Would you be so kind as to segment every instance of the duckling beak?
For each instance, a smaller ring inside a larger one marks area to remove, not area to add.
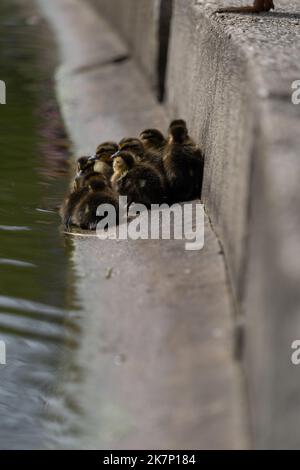
[[[89,157],[88,160],[88,161],[92,162],[97,160],[97,155],[96,154],[94,155]]]
[[[111,156],[110,158],[113,159],[117,157],[120,153],[122,151],[119,150],[112,155]]]

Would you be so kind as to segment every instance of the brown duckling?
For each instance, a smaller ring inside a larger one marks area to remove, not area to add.
[[[113,167],[112,169],[113,163],[111,157],[114,154],[119,150],[118,144],[114,142],[104,142],[97,147],[95,155],[88,160],[94,163],[93,168],[93,172],[104,174],[110,182],[113,172]]]
[[[87,190],[78,202],[72,214],[72,223],[80,228],[90,230],[95,230],[98,223],[103,217],[97,215],[97,209],[102,204],[109,204],[115,207],[116,213],[116,221],[118,224],[119,207],[118,200],[118,196],[109,185],[106,177],[103,174],[97,173],[88,179]]]
[[[169,197],[172,202],[188,200],[201,196],[201,191],[203,175],[203,169],[204,161],[203,156],[200,150],[189,136],[185,121],[181,120],[176,120],[171,122],[168,134],[168,139],[163,158],[163,162],[168,185]]]
[[[74,184],[77,190],[83,187],[85,178],[87,175],[93,173],[93,162],[89,159],[91,159],[91,156],[81,156],[77,161],[77,172],[75,176]]]
[[[77,159],[77,171],[83,171],[89,164],[89,162],[90,156],[83,156]]]
[[[111,157],[111,158],[113,162],[113,174],[111,178],[111,187],[116,191],[118,191],[118,183],[121,178],[125,176],[124,175],[128,173],[131,162],[132,159],[133,161],[132,166],[134,165],[135,159],[131,152],[126,152],[121,150],[117,152]],[[128,157],[130,161],[129,165],[126,163],[126,159],[122,159],[122,155],[124,152],[127,154],[129,153],[130,157]],[[121,153],[121,157],[120,156]]]
[[[157,153],[150,150],[146,149],[141,139],[135,138],[125,138],[120,141],[119,146],[121,151],[130,152],[135,158],[138,162],[149,163],[156,167],[157,170],[161,172],[161,173],[164,178],[164,170],[161,157]]]
[[[148,152],[160,157],[162,157],[164,148],[167,143],[166,139],[161,132],[157,129],[145,129],[145,130],[141,132],[139,137],[144,146],[145,150]]]
[[[93,176],[97,176],[97,174],[92,172],[86,174],[80,178],[80,184],[75,179],[73,186],[68,195],[65,199],[59,211],[63,224],[68,230],[72,224],[72,216],[74,212],[75,208],[83,197],[88,193],[88,182]]]
[[[158,204],[164,202],[166,198],[164,183],[163,179],[159,171],[153,166],[147,162],[137,162],[134,157],[130,152],[120,151],[113,157],[113,165],[114,173],[112,179],[112,185],[119,193],[121,195],[127,196],[129,205],[134,202],[143,204],[149,208],[152,204]]]
[[[96,155],[98,151],[103,149],[110,150],[114,150],[116,152],[119,148],[118,144],[116,142],[112,141],[105,141],[97,146],[96,153]]]
[[[165,178],[164,172],[164,168],[162,159],[164,151],[167,141],[163,135],[159,130],[155,129],[147,129],[140,133],[140,139],[144,146],[147,158],[147,160],[151,162],[163,175]]]
[[[144,161],[146,160],[145,149],[143,144],[140,139],[136,138],[130,138],[123,138],[119,143],[119,150],[121,151],[130,152],[138,162]]]

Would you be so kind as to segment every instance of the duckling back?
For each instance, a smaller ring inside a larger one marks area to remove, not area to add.
[[[108,204],[115,208],[116,214],[116,223],[118,223],[119,207],[118,196],[108,185],[105,177],[99,179],[99,176],[94,178],[90,181],[88,191],[75,207],[73,218],[74,224],[83,229],[90,230],[95,230],[98,223],[103,217],[97,215],[97,210],[100,205],[104,204]]]
[[[117,181],[117,189],[119,194],[128,196],[128,204],[131,204],[132,202],[144,204],[145,206],[149,207],[153,204],[158,204],[164,202],[166,199],[166,193],[163,178],[157,169],[148,163],[141,163],[136,165]]]
[[[76,180],[73,182],[73,186],[69,193],[65,199],[60,209],[60,215],[62,219],[63,224],[68,228],[72,225],[74,225],[74,221],[73,217],[75,210],[81,202],[89,192],[89,184],[97,174],[95,173],[88,173],[83,175],[80,182],[80,186]]]
[[[168,186],[168,192],[170,200],[174,202],[189,200],[197,197],[201,197],[201,191],[203,175],[203,156],[200,150],[189,136],[185,121],[182,120],[172,121],[169,130],[168,142],[165,148],[163,159],[163,163]]]
[[[72,223],[72,216],[74,211],[76,207],[80,201],[88,192],[88,188],[86,187],[80,187],[79,189],[75,188],[68,194],[63,203],[59,211],[60,215],[62,219],[62,222],[66,228],[69,228]]]

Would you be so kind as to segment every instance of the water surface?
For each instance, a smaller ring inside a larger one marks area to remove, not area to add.
[[[58,214],[56,208],[65,190],[67,178],[66,173],[67,144],[54,98],[53,83],[51,77],[54,58],[50,56],[51,47],[46,25],[28,6],[19,8],[17,0],[2,0],[0,4],[0,79],[6,81],[7,93],[7,105],[0,105],[0,152],[1,160],[0,183],[1,193],[0,216],[0,339],[6,343],[6,366],[0,365],[0,449],[15,449],[72,447],[79,432],[74,425],[74,414],[80,413],[75,401],[70,398],[69,387],[81,378],[81,373],[73,364],[72,360],[80,335],[80,309],[74,294],[74,273],[70,258],[70,247],[60,232]]]

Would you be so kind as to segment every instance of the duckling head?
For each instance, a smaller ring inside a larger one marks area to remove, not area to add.
[[[117,143],[112,142],[106,142],[101,144],[97,147],[95,155],[89,158],[89,162],[92,166],[94,172],[98,173],[102,173],[108,176],[112,170],[112,161],[111,156],[117,152],[119,148]]]
[[[165,138],[161,132],[157,129],[147,129],[143,131],[142,131],[139,137],[145,148],[159,148],[163,146],[166,142]]]
[[[78,157],[77,164],[77,172],[84,171],[90,166],[90,156],[83,156],[79,158]]]
[[[96,151],[95,160],[99,160],[108,164],[112,167],[112,161],[111,156],[115,154],[119,149],[119,147],[117,144],[107,143],[105,145],[103,144],[98,147]]]
[[[131,152],[123,151],[119,151],[114,155],[113,156],[113,169],[115,173],[119,173],[122,174],[130,170],[135,165],[135,161],[134,157]]]
[[[97,147],[96,152],[96,156],[98,153],[105,152],[112,152],[112,154],[118,151],[119,147],[117,143],[112,141],[106,141],[108,142],[104,142]]]
[[[135,157],[139,159],[142,159],[145,153],[144,145],[143,144],[141,140],[136,138],[123,138],[119,143],[119,147],[121,151],[129,152]]]
[[[84,184],[84,180],[87,175],[93,172],[93,164],[90,160],[90,157],[86,156],[82,156],[84,157],[80,157],[77,161],[77,171],[74,182],[74,189],[80,189]]]
[[[189,137],[187,128],[186,123],[184,120],[175,120],[173,121],[172,121],[169,127],[168,138],[169,143],[173,143],[184,144]]]
[[[179,119],[171,121],[169,128],[170,126],[170,128],[179,126],[182,127],[186,128],[187,130],[187,125],[185,120]]]

